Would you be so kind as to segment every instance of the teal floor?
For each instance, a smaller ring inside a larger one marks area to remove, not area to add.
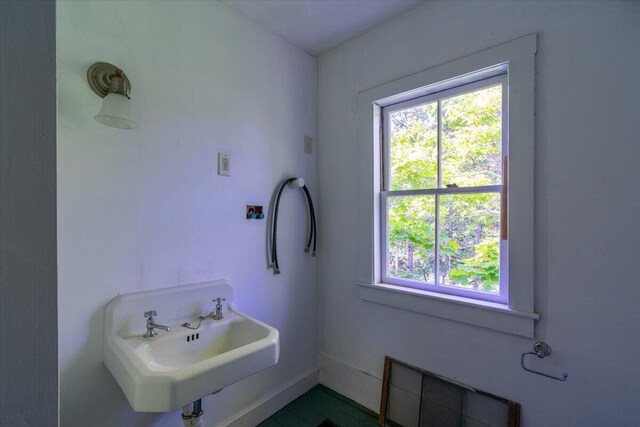
[[[373,427],[378,426],[376,414],[353,401],[321,385],[318,385],[282,409],[259,425],[259,427],[317,427],[327,420],[340,427]]]

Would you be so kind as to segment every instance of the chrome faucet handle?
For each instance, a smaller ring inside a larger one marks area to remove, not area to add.
[[[158,315],[156,310],[151,310],[144,312],[144,317],[147,318],[146,325],[147,332],[142,336],[145,338],[150,338],[154,337],[158,335],[155,330],[156,328],[165,330],[166,332],[170,332],[170,327],[164,325],[156,324],[153,317]]]
[[[226,299],[224,298],[219,297],[217,298],[212,299],[214,300],[212,301],[216,303],[215,309],[210,315],[213,320],[222,320],[224,317],[222,301],[226,301]]]
[[[144,312],[144,317],[146,318],[150,318],[151,321],[153,321],[153,317],[158,315],[156,310],[151,310],[149,311]]]

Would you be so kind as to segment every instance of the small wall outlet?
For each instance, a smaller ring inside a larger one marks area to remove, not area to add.
[[[223,176],[231,176],[230,169],[230,155],[225,153],[218,153],[218,175]]]
[[[264,213],[263,212],[263,206],[253,205],[246,205],[246,218],[249,219],[264,219],[265,217]]]
[[[305,135],[304,138],[304,152],[308,154],[312,154],[312,137]]]

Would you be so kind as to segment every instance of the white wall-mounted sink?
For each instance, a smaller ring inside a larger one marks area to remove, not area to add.
[[[279,334],[276,329],[237,311],[233,304],[233,290],[225,280],[209,282],[117,296],[105,308],[105,320],[103,361],[115,378],[135,411],[142,412],[165,412],[174,410],[276,364],[279,356]],[[226,298],[223,320],[205,319],[198,330],[191,330],[181,326],[185,321],[197,325],[197,316],[210,313],[214,307],[212,299],[219,297]],[[156,322],[171,327],[169,333],[158,329],[158,336],[151,338],[142,338],[146,331],[144,311],[157,310]]]

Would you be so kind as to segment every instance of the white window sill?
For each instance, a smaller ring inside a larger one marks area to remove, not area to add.
[[[360,289],[360,298],[364,300],[463,323],[529,338],[534,338],[534,322],[539,318],[539,314],[519,311],[510,308],[506,305],[492,302],[488,302],[394,285],[381,283],[374,284],[358,282]]]

